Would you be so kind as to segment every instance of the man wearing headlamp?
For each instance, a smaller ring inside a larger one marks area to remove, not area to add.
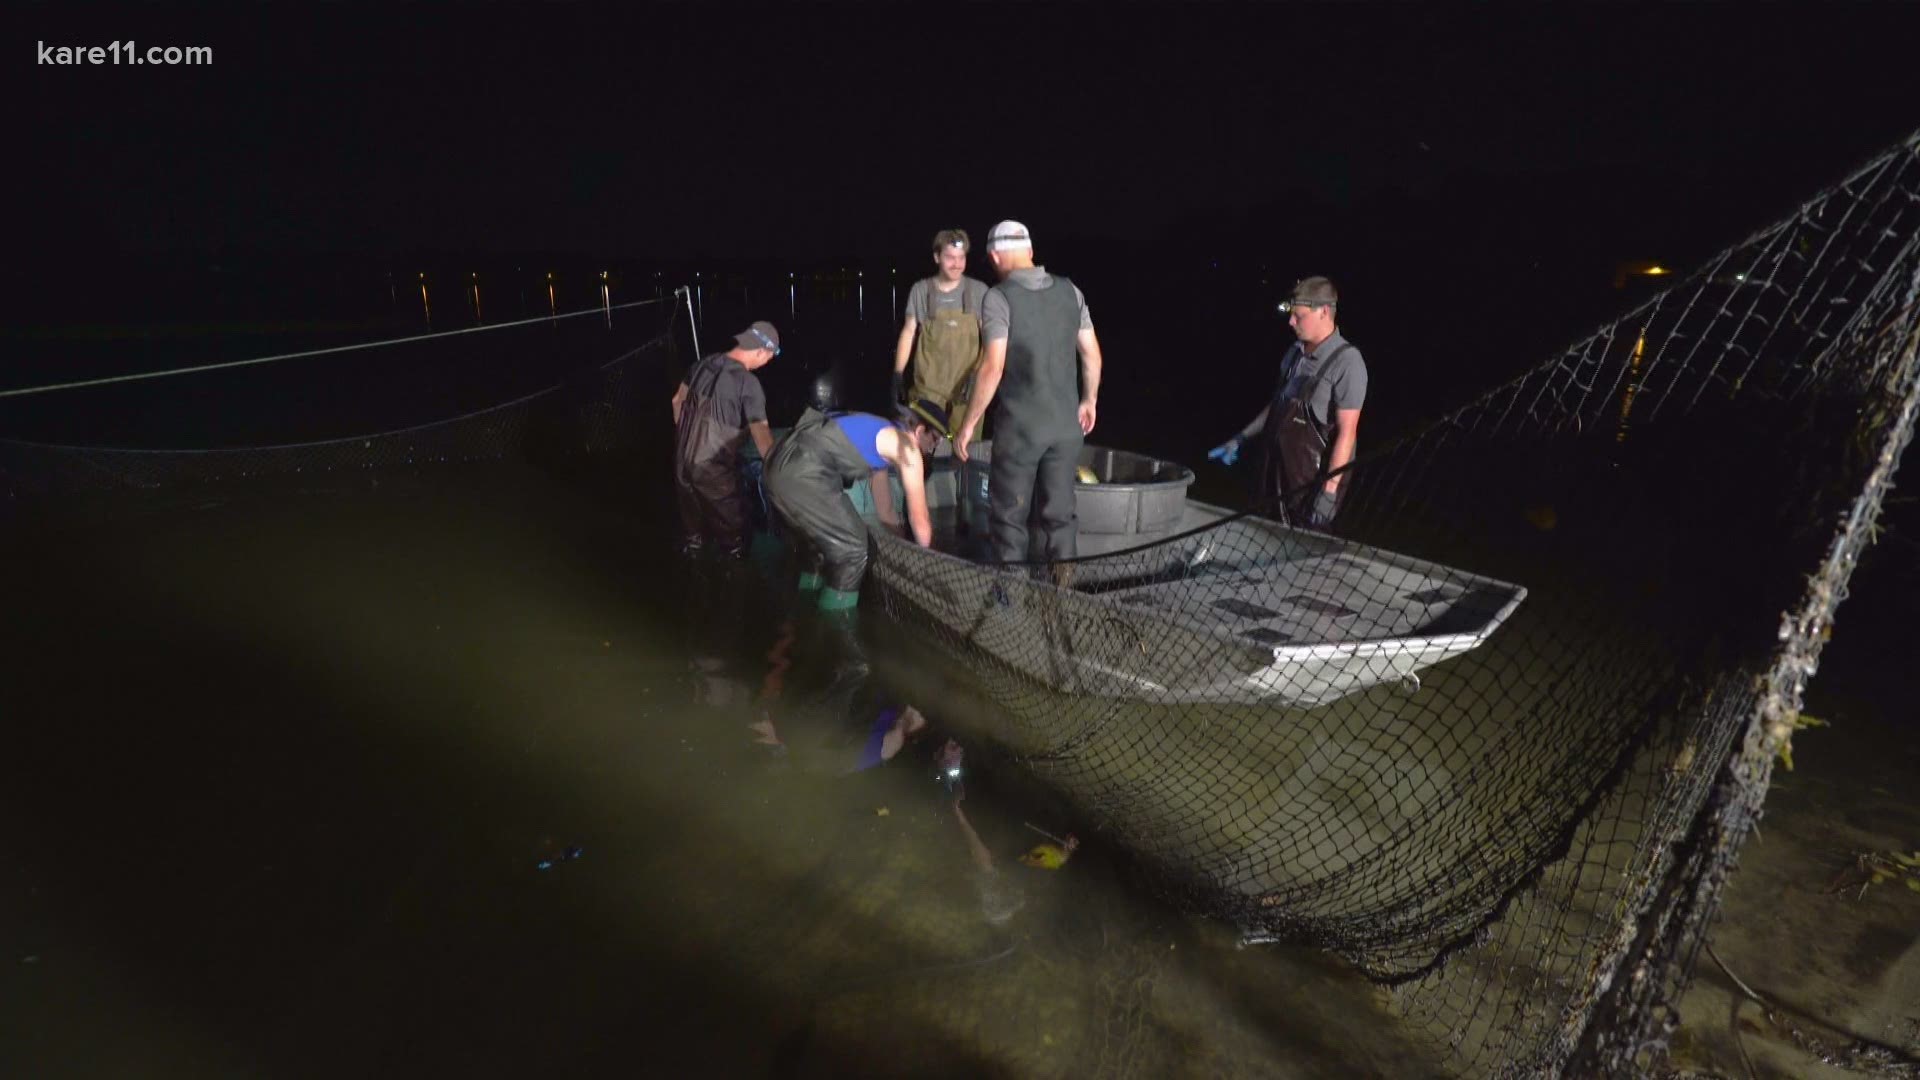
[[[1246,441],[1260,434],[1261,496],[1278,496],[1280,515],[1287,523],[1322,530],[1328,529],[1351,484],[1346,469],[1357,451],[1357,429],[1368,385],[1368,373],[1360,350],[1342,336],[1336,324],[1337,290],[1329,279],[1316,275],[1299,281],[1288,300],[1279,304],[1297,338],[1282,357],[1277,385],[1269,404],[1235,436],[1209,452],[1208,457],[1232,466]]]

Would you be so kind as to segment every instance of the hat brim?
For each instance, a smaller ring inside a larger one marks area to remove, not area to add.
[[[908,405],[908,412],[925,423],[942,437],[951,438],[949,423],[936,415],[922,402],[917,401]]]

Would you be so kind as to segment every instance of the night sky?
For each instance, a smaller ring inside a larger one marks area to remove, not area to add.
[[[1379,6],[810,6],[780,11],[690,5],[638,10],[559,6],[432,10],[349,7],[307,11],[137,8],[115,14],[37,3],[8,15],[15,122],[28,152],[14,157],[16,271],[208,252],[259,255],[553,252],[660,259],[916,258],[936,228],[1021,217],[1041,239],[1096,241],[1152,265],[1156,250],[1285,248],[1305,215],[1340,237],[1413,212],[1440,216],[1492,243],[1583,228],[1634,244],[1684,224],[1725,242],[1920,123],[1915,9],[1888,5],[1524,8]],[[105,45],[126,38],[147,45],[211,45],[207,67],[39,66],[37,44]]]

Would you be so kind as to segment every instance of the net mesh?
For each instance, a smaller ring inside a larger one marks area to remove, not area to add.
[[[1081,559],[1071,564],[992,567],[920,547],[878,529],[874,579],[890,614],[969,658],[1006,719],[996,734],[1111,839],[1139,855],[1152,882],[1182,905],[1237,923],[1249,937],[1323,945],[1393,990],[1398,1010],[1446,1047],[1446,1069],[1463,1074],[1636,1073],[1662,1049],[1695,945],[1792,728],[1801,694],[1914,422],[1920,274],[1920,139],[1908,139],[1615,322],[1355,466],[1332,537],[1180,502],[1185,476],[1175,467],[1088,453],[1083,460],[1112,483],[1080,485]],[[1195,528],[1111,536],[1086,531],[1094,518]],[[962,517],[979,485],[971,464],[956,483]]]
[[[1083,559],[1069,565],[989,567],[878,532],[871,578],[885,611],[969,666],[995,704],[994,734],[1180,905],[1235,923],[1249,940],[1282,939],[1324,946],[1391,990],[1397,1010],[1440,1047],[1445,1071],[1470,1075],[1636,1073],[1660,1053],[1696,945],[1797,718],[1797,706],[1920,409],[1920,135],[1907,139],[1631,312],[1471,403],[1357,462],[1332,536],[1184,501],[1184,471],[1116,454],[1089,459],[1107,482],[1082,489],[1082,515],[1155,531],[1082,535]],[[225,483],[621,449],[660,416],[653,377],[678,366],[634,361],[671,345],[664,305],[650,317],[487,336],[483,348],[513,371],[550,370],[554,386],[448,420],[286,445],[158,452],[0,441],[0,481],[16,504],[42,494]],[[1141,986],[1110,986],[1109,1024],[1122,1031],[1140,1022]],[[964,515],[977,476],[943,476]],[[471,395],[474,379],[444,380]]]

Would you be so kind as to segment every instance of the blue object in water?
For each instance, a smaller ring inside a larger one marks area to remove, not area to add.
[[[893,729],[898,720],[900,709],[896,707],[889,707],[881,710],[872,724],[858,764],[853,771],[863,771],[883,764],[886,760],[883,753],[885,738]]]
[[[564,851],[555,856],[539,860],[536,864],[536,869],[542,871],[549,870],[560,863],[577,859],[583,855],[583,849],[579,846],[573,845],[567,847]]]

